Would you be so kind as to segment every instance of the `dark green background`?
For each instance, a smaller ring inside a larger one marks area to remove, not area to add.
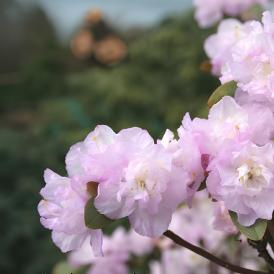
[[[127,32],[123,34],[128,45],[128,57],[119,65],[108,67],[92,65],[87,62],[76,61],[71,55],[69,48],[59,43],[52,25],[42,10],[35,7],[28,11],[9,0],[1,0],[0,5],[0,155],[1,162],[0,169],[1,182],[0,201],[0,274],[10,273],[35,274],[49,273],[56,262],[60,260],[63,256],[50,240],[50,233],[40,225],[36,207],[40,199],[39,191],[43,184],[42,172],[47,166],[65,176],[64,157],[71,144],[80,140],[97,124],[108,124],[116,130],[126,127],[136,126],[147,128],[155,138],[160,137],[167,128],[175,129],[179,126],[184,113],[188,111],[193,115],[204,115],[206,111],[206,102],[209,95],[217,85],[217,81],[212,77],[200,71],[200,64],[206,59],[202,47],[203,41],[209,32],[199,30],[190,13],[174,18],[168,18],[157,26],[147,30]]]

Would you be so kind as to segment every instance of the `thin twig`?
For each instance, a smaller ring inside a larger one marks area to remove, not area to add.
[[[190,250],[199,255],[216,264],[236,273],[243,274],[266,274],[267,272],[251,270],[238,266],[232,264],[228,262],[226,262],[212,254],[203,249],[192,244],[186,241],[171,231],[168,230],[163,234],[177,244]]]
[[[274,268],[274,261],[272,257],[270,255],[267,249],[268,240],[269,241],[271,236],[267,230],[262,240],[258,241],[253,241],[249,239],[248,240],[249,245],[253,247],[253,248],[257,250],[259,257],[263,258],[269,267],[273,272]]]
[[[268,224],[267,228],[269,236],[268,239],[268,241],[273,252],[274,252],[274,226],[273,221],[269,221]]]

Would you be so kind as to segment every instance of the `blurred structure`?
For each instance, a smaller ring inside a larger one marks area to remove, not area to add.
[[[94,41],[92,34],[90,31],[83,29],[84,30],[80,30],[74,37],[71,42],[71,49],[76,58],[82,59],[86,59],[92,56],[94,49],[95,44]]]
[[[102,16],[102,13],[100,9],[95,9],[97,8],[93,9],[92,9],[88,11],[85,17],[85,22],[88,23],[86,24],[91,26],[99,23],[101,23],[99,22],[103,20]]]
[[[101,64],[106,65],[112,65],[118,63],[124,59],[127,53],[127,47],[125,43],[120,36],[104,19],[102,13],[99,9],[92,9],[86,14],[84,23],[79,31],[74,36],[71,41],[71,49],[74,56],[79,59],[84,60],[89,60],[91,63],[94,59]]]
[[[95,57],[100,63],[105,64],[114,64],[119,62],[125,57],[127,50],[125,44],[122,40],[117,37],[113,36],[106,36],[108,37],[104,38],[96,43],[95,48]]]

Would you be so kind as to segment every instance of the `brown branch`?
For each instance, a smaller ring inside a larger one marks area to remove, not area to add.
[[[274,270],[274,262],[272,258],[269,254],[267,250],[266,251],[266,246],[259,241],[258,242],[256,241],[248,240],[249,245],[255,249],[257,250],[258,254],[259,257],[263,258],[269,267],[270,269]]]
[[[268,222],[267,231],[268,229],[269,238],[268,236],[268,241],[273,252],[274,252],[274,226],[273,221],[272,221],[274,217],[274,215],[271,221]]]
[[[188,249],[197,254],[214,263],[227,269],[236,273],[245,274],[266,274],[267,272],[251,270],[238,266],[232,264],[228,262],[226,262],[205,250],[190,243],[181,238],[177,235],[171,231],[168,230],[163,234],[177,244]]]
[[[273,272],[274,268],[274,261],[272,257],[270,255],[267,249],[267,245],[270,240],[271,236],[269,233],[269,231],[267,230],[262,240],[258,241],[253,241],[249,239],[248,240],[249,245],[255,249],[257,250],[259,257],[263,258],[269,267]]]

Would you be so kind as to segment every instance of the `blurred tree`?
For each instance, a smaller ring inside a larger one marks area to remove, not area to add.
[[[193,115],[205,115],[207,98],[211,91],[217,86],[217,82],[210,76],[200,71],[200,65],[206,58],[202,49],[203,42],[209,32],[204,32],[198,29],[192,18],[192,13],[186,16],[167,19],[158,27],[145,33],[130,43],[127,61],[121,65],[107,71],[103,68],[92,68],[84,72],[68,75],[68,84],[72,96],[77,96],[91,120],[93,127],[97,122],[111,124],[115,129],[136,125],[147,128],[156,136],[163,133],[164,128],[174,128],[178,127],[184,113],[188,111]]]
[[[22,16],[22,11],[19,5],[15,1],[11,0],[0,0],[0,35],[1,39],[0,48],[0,73],[15,72],[18,68],[21,60],[20,57],[22,54],[22,44],[21,42],[22,38],[21,33],[22,35],[21,29],[17,27],[20,26],[23,19]]]
[[[60,92],[64,92],[62,77],[63,70],[59,58],[60,48],[52,26],[43,11],[35,6],[30,9],[23,9],[17,2],[10,0],[0,2],[0,36],[2,37],[0,47],[0,156],[3,162],[0,168],[1,183],[0,200],[0,212],[1,218],[0,273],[44,273],[44,270],[50,269],[52,265],[61,254],[49,242],[49,234],[39,224],[39,218],[36,209],[39,198],[39,190],[41,186],[42,172],[48,153],[56,154],[50,151],[53,147],[52,143],[47,144],[45,140],[46,134],[40,134],[38,125],[42,124],[42,118],[37,109],[42,99],[52,94],[56,95]],[[40,154],[44,153],[45,157]]]

